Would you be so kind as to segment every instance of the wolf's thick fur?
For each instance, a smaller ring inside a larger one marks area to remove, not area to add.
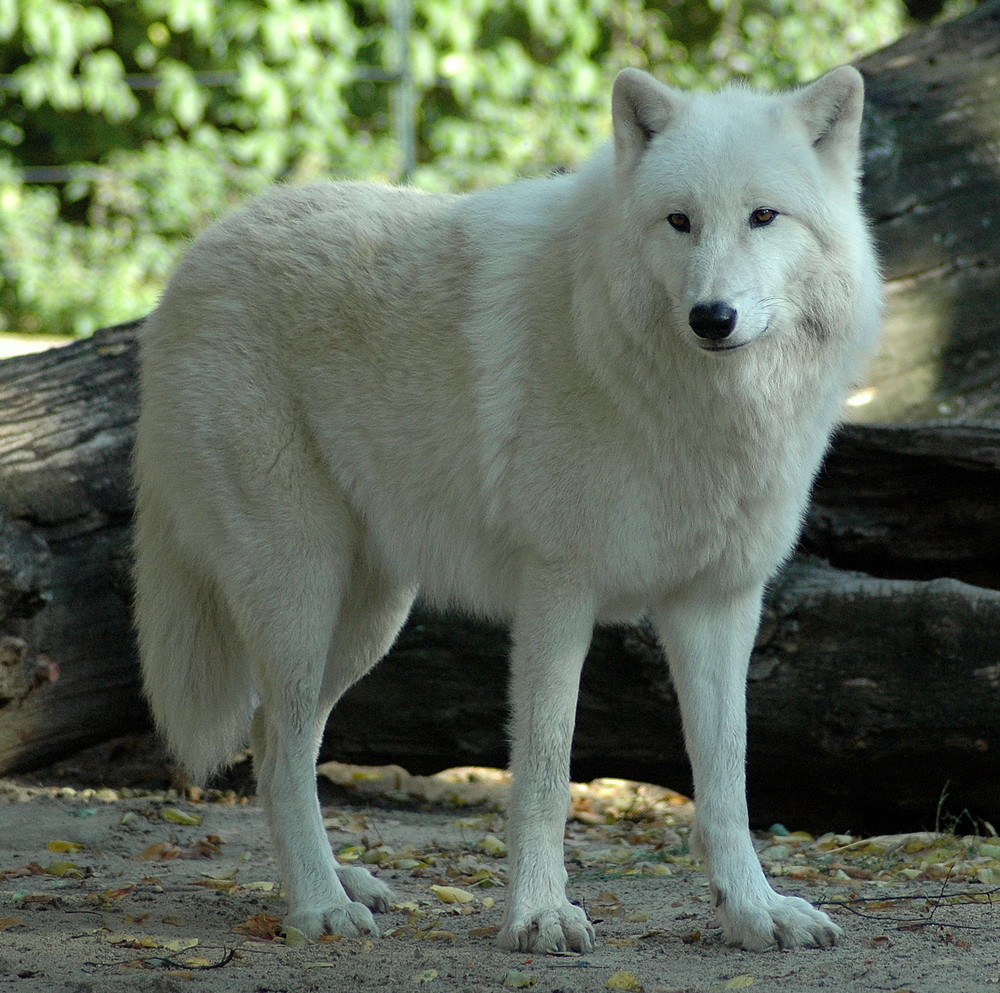
[[[276,191],[212,228],[189,251],[142,335],[142,404],[137,451],[137,619],[146,687],[156,719],[177,754],[198,778],[224,764],[250,731],[260,789],[288,890],[290,922],[309,934],[376,932],[369,908],[386,909],[389,889],[363,871],[334,864],[314,791],[314,764],[324,722],[337,699],[389,649],[417,593],[512,623],[510,876],[501,944],[525,951],[592,948],[595,934],[584,912],[567,900],[561,850],[578,679],[595,620],[651,615],[661,637],[679,697],[698,804],[697,835],[727,938],[748,948],[829,944],[839,929],[802,899],[780,896],[766,883],[748,835],[744,791],[745,675],[765,583],[793,547],[810,486],[846,389],[875,336],[882,306],[877,267],[858,203],[858,144],[863,82],[852,68],[840,68],[800,91],[770,96],[735,87],[714,95],[680,94],[631,69],[618,76],[613,93],[614,140],[578,173],[467,196],[442,196],[365,184],[333,183]]]

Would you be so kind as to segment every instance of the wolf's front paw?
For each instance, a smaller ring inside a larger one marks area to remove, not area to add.
[[[497,941],[501,947],[512,951],[542,953],[572,951],[584,953],[592,951],[595,946],[595,936],[593,928],[584,911],[567,901],[560,906],[538,910],[509,907]]]
[[[349,898],[377,912],[388,912],[394,896],[390,887],[360,866],[352,866],[338,865],[335,871]]]
[[[840,928],[825,914],[803,899],[772,893],[765,901],[737,906],[721,897],[716,904],[717,916],[725,931],[727,943],[755,951],[761,951],[776,948],[815,947],[829,947],[835,944],[842,932]]]
[[[300,930],[309,940],[316,940],[324,934],[337,935],[347,937],[377,937],[379,932],[369,909],[360,902],[350,902],[343,905],[319,909],[309,909],[297,910],[285,918],[285,924]]]

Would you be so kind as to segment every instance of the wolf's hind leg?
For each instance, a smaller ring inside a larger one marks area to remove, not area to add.
[[[390,888],[359,867],[343,867],[335,861],[324,826],[316,792],[315,765],[327,716],[343,692],[374,665],[390,647],[411,606],[415,593],[393,591],[368,579],[353,574],[342,594],[336,590],[336,569],[318,568],[297,597],[284,590],[297,624],[291,628],[286,651],[303,653],[294,663],[275,654],[261,670],[262,703],[253,720],[251,736],[259,788],[288,893],[289,911],[287,922],[313,939],[325,933],[353,936],[378,934],[370,909],[387,910],[393,897]],[[312,596],[301,592],[307,586]]]
[[[368,906],[350,899],[338,877],[318,802],[315,773],[320,718],[327,716],[321,698],[327,660],[350,569],[350,530],[331,507],[301,506],[295,529],[273,514],[245,538],[227,574],[231,575],[231,598],[255,676],[260,703],[250,726],[258,788],[288,897],[287,923],[314,939],[325,932],[349,936],[374,935],[378,932]]]
[[[254,716],[250,735],[258,786],[287,893],[289,910],[285,923],[296,928],[313,940],[324,933],[348,936],[377,935],[378,931],[368,907],[350,897],[338,877],[337,866],[327,839],[316,795],[313,721],[282,707],[264,703]]]
[[[729,592],[707,582],[662,605],[655,618],[679,699],[687,749],[693,772],[697,820],[693,841],[705,861],[716,914],[729,943],[749,949],[828,946],[835,943],[841,930],[823,913],[801,898],[777,894],[766,880],[749,833],[745,786],[746,722],[746,672],[758,622],[761,598],[759,589]]]
[[[318,754],[328,715],[344,692],[375,665],[389,650],[406,620],[417,592],[411,589],[396,589],[376,573],[366,568],[357,567],[342,604],[340,616],[328,659],[317,715],[315,748]],[[388,912],[394,896],[390,887],[361,866],[337,865],[335,871],[350,899],[379,912]]]

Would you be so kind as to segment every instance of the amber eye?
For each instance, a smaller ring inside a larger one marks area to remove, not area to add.
[[[688,216],[682,213],[672,213],[667,216],[666,220],[673,228],[679,232],[686,233],[690,232],[691,228],[690,220]]]
[[[766,226],[773,222],[778,215],[778,211],[770,208],[762,207],[752,212],[750,216],[750,226],[755,228]]]

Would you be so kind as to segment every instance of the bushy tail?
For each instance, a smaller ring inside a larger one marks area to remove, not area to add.
[[[140,488],[137,506],[135,540],[135,614],[145,692],[158,727],[174,753],[195,780],[201,782],[213,772],[226,765],[244,743],[257,697],[242,641],[211,572],[185,554],[174,539],[171,518],[154,500],[147,499]]]

